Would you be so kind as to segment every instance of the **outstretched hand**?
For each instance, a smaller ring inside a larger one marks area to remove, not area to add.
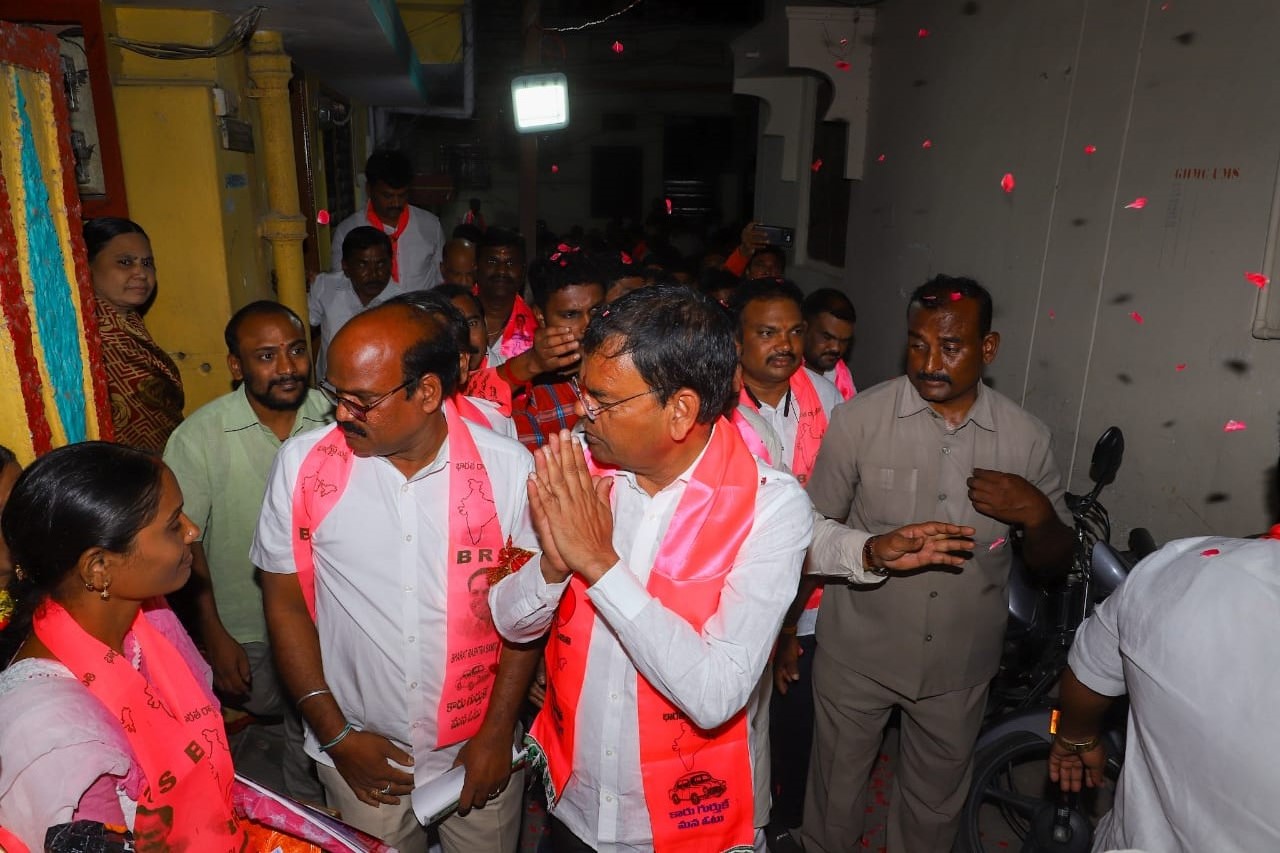
[[[973,537],[975,528],[936,521],[927,521],[903,526],[888,533],[877,535],[871,549],[876,565],[895,571],[908,571],[933,566],[961,566],[970,557],[974,547]]]

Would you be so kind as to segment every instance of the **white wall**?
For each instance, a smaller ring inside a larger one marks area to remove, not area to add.
[[[979,3],[921,0],[878,5],[866,181],[854,182],[845,283],[860,312],[853,373],[862,386],[900,373],[906,294],[936,272],[974,276],[992,289],[1003,347],[988,376],[994,385],[1050,424],[1073,491],[1084,490],[1091,444],[1109,423],[1123,427],[1129,447],[1117,483],[1105,493],[1119,539],[1134,525],[1146,525],[1161,539],[1211,532],[1245,535],[1272,523],[1280,389],[1280,342],[1257,341],[1249,335],[1257,291],[1242,275],[1262,268],[1280,152],[1280,67],[1274,61],[1280,10],[1275,0],[1150,0],[983,0]],[[1007,171],[1017,179],[1015,192],[1006,195],[998,184]],[[1248,424],[1244,432],[1223,432],[1229,418]],[[1139,195],[1149,200],[1142,211],[1123,208]]]

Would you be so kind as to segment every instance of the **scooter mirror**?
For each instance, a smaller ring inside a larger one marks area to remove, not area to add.
[[[1092,454],[1089,476],[1093,482],[1101,486],[1109,485],[1113,482],[1122,462],[1124,447],[1124,439],[1122,431],[1117,426],[1110,426],[1098,439]]]

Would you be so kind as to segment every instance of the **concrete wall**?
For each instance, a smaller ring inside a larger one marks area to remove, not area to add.
[[[853,187],[846,283],[860,314],[853,375],[865,386],[900,372],[906,294],[936,272],[973,275],[992,289],[1003,345],[989,376],[994,385],[1050,424],[1073,491],[1086,489],[1089,452],[1101,429],[1115,423],[1124,429],[1129,447],[1117,483],[1104,494],[1120,537],[1134,525],[1146,525],[1161,539],[1212,532],[1243,535],[1261,531],[1275,518],[1279,344],[1250,337],[1257,292],[1243,273],[1263,270],[1280,152],[1280,71],[1272,59],[1280,9],[1272,0],[1222,0],[1213,4],[1127,0],[923,2],[878,5],[866,180]],[[1007,195],[999,185],[1003,174],[1013,173],[1017,187]],[[1246,423],[1246,431],[1223,432],[1228,419]],[[1148,199],[1144,209],[1125,209],[1138,196]]]
[[[259,298],[274,298],[268,245],[259,235],[259,219],[267,210],[263,172],[257,154],[223,150],[211,93],[215,86],[239,96],[239,118],[255,126],[255,151],[262,151],[255,102],[247,96],[248,82],[243,50],[215,59],[161,61],[113,47],[111,51],[113,89],[131,217],[149,231],[157,264],[159,293],[145,319],[152,336],[173,356],[182,373],[188,413],[230,389],[222,331],[232,311]],[[229,22],[214,12],[145,9],[104,6],[106,30],[136,40],[205,44],[218,41]]]

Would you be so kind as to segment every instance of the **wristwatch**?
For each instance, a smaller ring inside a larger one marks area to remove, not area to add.
[[[871,535],[865,542],[862,554],[862,561],[864,570],[869,573],[879,577],[888,577],[892,571],[888,568],[883,566],[873,566],[872,562],[874,555],[873,548],[873,544],[879,535]]]

